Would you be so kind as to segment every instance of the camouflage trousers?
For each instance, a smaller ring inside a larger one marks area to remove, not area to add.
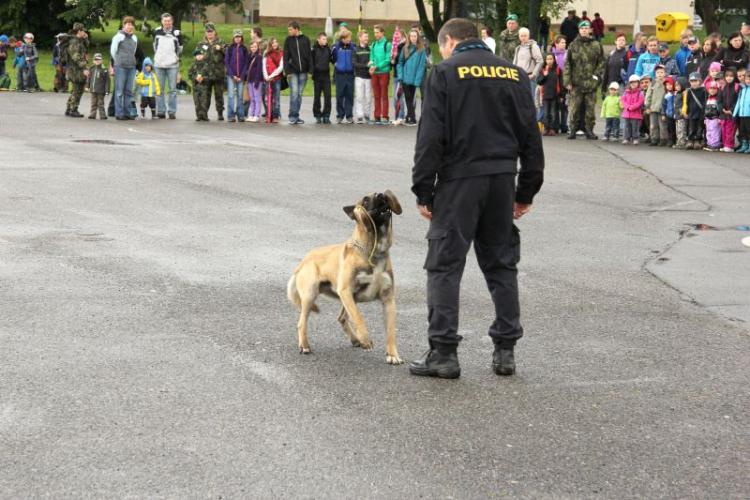
[[[83,94],[86,83],[85,81],[71,81],[71,92],[69,98],[67,102],[67,110],[72,112],[73,111],[77,111]]]
[[[223,81],[205,80],[201,83],[194,83],[193,95],[197,118],[208,119],[208,111],[210,107],[212,92],[215,96],[215,106],[218,114],[223,116],[224,106],[224,85]]]
[[[568,117],[569,129],[571,133],[577,131],[581,118],[580,114],[584,110],[585,116],[584,122],[587,131],[593,131],[596,120],[596,92],[583,92],[575,88],[570,92],[569,99],[569,104]]]

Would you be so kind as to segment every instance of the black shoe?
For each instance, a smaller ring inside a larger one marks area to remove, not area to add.
[[[65,116],[70,116],[70,110],[68,109],[66,109],[65,114]]]
[[[501,348],[496,346],[493,356],[492,368],[496,375],[509,376],[515,374],[515,369],[514,352],[513,348]]]
[[[77,111],[79,110],[72,110],[74,111],[70,111],[69,116],[71,117],[78,118],[82,118],[83,116],[82,114]]]
[[[218,118],[217,116],[218,121],[224,121],[224,117],[223,114],[218,114]]]
[[[567,135],[567,139],[570,140],[575,140],[576,138],[576,134],[575,132],[571,132]]]
[[[296,118],[296,124],[299,124],[300,125],[305,123],[304,120],[298,118],[297,120]]]
[[[166,119],[166,114],[162,113],[157,114],[157,116],[159,119]]]
[[[174,113],[169,113],[169,119],[174,120],[176,119],[176,114]]]
[[[597,140],[598,138],[598,136],[591,131],[585,131],[585,135],[586,139],[591,140]]]
[[[316,123],[317,124],[321,124],[323,123],[323,119],[320,117],[315,117]]]
[[[126,120],[126,118],[121,116],[117,116],[116,119],[116,120],[120,121],[121,120]]]
[[[460,368],[457,356],[457,346],[453,345],[441,345],[436,348],[432,348],[426,352],[420,360],[414,361],[409,364],[409,369],[411,374],[419,376],[426,376],[450,379],[455,379],[460,377]]]

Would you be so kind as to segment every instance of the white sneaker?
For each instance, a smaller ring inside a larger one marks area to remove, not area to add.
[[[393,121],[392,124],[396,126],[402,125],[405,122],[401,119],[397,119]]]
[[[728,153],[732,153],[735,151],[731,148],[724,147],[719,151]]]

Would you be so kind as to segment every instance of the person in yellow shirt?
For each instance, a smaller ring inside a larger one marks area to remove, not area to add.
[[[156,116],[156,97],[161,95],[161,89],[158,80],[154,71],[152,62],[150,58],[145,58],[142,67],[142,71],[137,74],[136,80],[136,84],[139,88],[141,97],[140,108],[141,115],[144,119],[146,107],[149,107],[151,111],[151,117],[153,120]]]

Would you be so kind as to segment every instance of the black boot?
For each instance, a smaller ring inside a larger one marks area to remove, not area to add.
[[[568,133],[567,138],[569,140],[575,140],[576,138],[576,132],[574,131],[572,131]]]
[[[585,135],[586,139],[593,140],[597,140],[598,138],[599,137],[590,130],[586,130],[585,133]]]
[[[460,377],[460,368],[457,356],[457,345],[443,345],[439,344],[436,346],[431,343],[431,349],[425,353],[421,359],[410,363],[408,368],[413,375],[435,377],[449,379],[454,379]]]
[[[493,363],[492,361],[493,371],[498,375],[507,376],[515,374],[515,367],[514,352],[513,348],[496,346],[493,356]]]

